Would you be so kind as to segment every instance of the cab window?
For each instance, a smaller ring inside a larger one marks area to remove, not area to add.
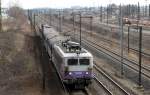
[[[90,64],[89,59],[79,59],[80,65],[89,65]]]
[[[78,59],[68,59],[68,65],[77,65],[78,63]]]

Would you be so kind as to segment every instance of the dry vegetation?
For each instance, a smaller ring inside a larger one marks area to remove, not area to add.
[[[0,33],[0,95],[41,95],[41,74],[39,73],[39,69],[37,63],[34,52],[34,42],[33,38],[34,38],[33,34],[30,30],[30,26],[28,23],[27,18],[24,13],[24,12],[21,8],[14,6],[15,7],[11,7],[9,11],[8,10],[9,17],[3,21],[3,27],[4,31]]]

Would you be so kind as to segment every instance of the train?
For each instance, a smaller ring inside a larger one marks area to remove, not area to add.
[[[89,51],[82,47],[81,47],[79,43],[72,41],[71,40],[69,36],[67,36],[67,37],[63,35],[59,32],[55,30],[52,26],[46,25],[42,25],[41,28],[40,37],[43,39],[44,45],[49,56],[50,56],[50,61],[51,59],[53,63],[56,68],[57,71],[61,79],[65,85],[71,85],[75,87],[75,88],[84,87],[85,87],[92,83],[93,75],[93,56]]]

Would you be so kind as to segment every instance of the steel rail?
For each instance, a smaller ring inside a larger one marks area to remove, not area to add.
[[[101,45],[100,45],[95,42],[91,41],[84,37],[84,39],[85,39],[89,42],[90,42],[103,49],[121,58],[121,55],[117,54],[117,53],[106,48]],[[129,62],[134,64],[134,65],[138,66],[138,64],[134,61],[132,61],[128,59],[125,57],[123,57],[123,59]],[[150,72],[150,69],[149,69],[144,66],[142,66],[142,68],[149,72]]]
[[[146,56],[150,57],[150,54],[148,53],[144,53],[146,52],[142,51],[142,55],[145,56]],[[139,52],[139,50],[135,48],[129,48],[132,50],[136,52]],[[87,23],[82,23],[83,25],[83,27],[87,28],[88,27]],[[109,40],[105,38],[107,40],[115,43],[116,44],[120,44],[118,42]],[[124,46],[127,48],[127,46],[125,44]],[[80,22],[75,22],[78,23]],[[88,30],[90,30],[89,28]],[[67,20],[67,19],[66,18],[66,20]],[[69,23],[70,23],[70,22],[69,21]]]
[[[105,91],[106,92],[110,95],[113,95],[112,92],[108,91],[110,90],[108,89],[107,88],[105,85],[104,86],[102,82],[98,80],[98,78],[94,76],[94,80],[100,85],[101,85],[101,86]]]
[[[103,71],[95,64],[94,63],[94,68],[105,77],[117,87],[126,95],[131,95],[124,89],[116,82],[108,75]]]
[[[122,61],[117,58],[108,53],[107,53],[104,51],[98,48],[92,44],[90,44],[88,43],[90,42],[87,42],[83,40],[84,42],[85,43],[86,43],[93,47],[94,48],[98,51],[111,57],[112,58],[114,58],[112,59],[114,62],[118,61],[119,62],[120,62]],[[123,64],[129,67],[135,71],[138,72],[138,70],[128,64],[124,62],[123,63]],[[142,74],[146,77],[150,79],[150,76],[142,72]],[[113,59],[117,60],[115,61]]]

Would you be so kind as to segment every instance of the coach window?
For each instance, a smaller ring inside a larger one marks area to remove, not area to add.
[[[77,65],[78,63],[78,59],[68,59],[68,65]]]
[[[90,61],[89,63],[89,59],[81,59],[79,61],[81,66],[82,65],[89,65]]]

